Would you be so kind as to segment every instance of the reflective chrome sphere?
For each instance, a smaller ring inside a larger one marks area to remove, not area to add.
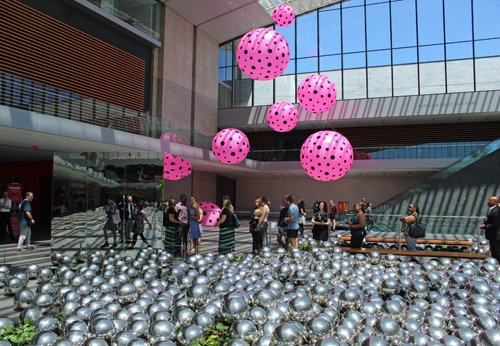
[[[182,345],[189,345],[193,344],[196,340],[200,341],[203,337],[203,331],[201,327],[194,325],[189,325],[182,327],[179,331],[177,338],[178,342]]]
[[[32,300],[35,295],[30,289],[25,288],[15,294],[13,299],[14,303],[14,306],[19,309],[23,309],[27,308],[32,305],[31,304]]]
[[[301,345],[302,341],[302,332],[298,329],[296,325],[289,323],[284,323],[275,328],[272,337],[272,345],[289,346],[296,346]]]
[[[51,331],[43,331],[38,333],[33,337],[32,341],[32,345],[50,346],[51,345],[57,341],[58,341],[58,335]]]
[[[54,317],[50,316],[44,316],[39,318],[34,322],[33,329],[37,331],[55,331],[58,329],[58,325],[57,321]]]
[[[52,308],[55,302],[53,297],[51,295],[44,293],[40,293],[36,295],[32,298],[32,302],[31,302],[33,306],[40,308],[43,314],[47,314]]]
[[[76,346],[81,346],[88,338],[88,337],[87,333],[80,331],[72,331],[74,332],[65,333],[63,339],[66,339],[72,342]]]

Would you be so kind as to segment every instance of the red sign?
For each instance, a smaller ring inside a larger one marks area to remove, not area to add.
[[[9,183],[8,186],[8,198],[14,202],[20,202],[23,200],[22,195],[22,184],[18,183]]]
[[[338,203],[338,211],[341,212],[343,211],[343,203],[344,202],[340,201]]]

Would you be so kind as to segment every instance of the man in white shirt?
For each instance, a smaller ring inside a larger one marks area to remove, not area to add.
[[[6,227],[8,227],[8,231],[10,235],[11,240],[15,239],[14,238],[11,221],[11,217],[12,201],[8,197],[8,191],[4,191],[2,200],[0,198],[0,240],[4,241]]]

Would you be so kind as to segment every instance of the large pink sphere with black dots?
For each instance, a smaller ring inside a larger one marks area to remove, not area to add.
[[[295,18],[295,13],[293,9],[288,5],[284,4],[275,8],[273,12],[273,20],[276,25],[282,27],[286,27],[290,26],[293,22]]]
[[[217,133],[212,142],[212,150],[216,158],[221,162],[227,164],[235,164],[240,162],[245,159],[249,151],[249,141],[246,135],[239,130],[232,128],[227,128]]]
[[[179,180],[190,175],[192,170],[192,164],[190,161],[168,153],[164,153],[164,179],[171,180]]]
[[[284,37],[275,30],[262,28],[258,28],[246,33],[242,38],[237,46],[236,55],[238,65],[244,74],[253,79],[262,81],[275,79],[285,71],[290,61],[290,49],[288,44]]]
[[[320,181],[330,181],[340,179],[349,171],[352,166],[353,160],[353,149],[348,139],[336,131],[320,131],[313,134],[306,139],[302,146],[300,154],[301,165],[306,173],[313,178]]]
[[[200,202],[199,205],[203,212],[202,222],[200,223],[204,226],[208,226],[213,227],[217,224],[216,223],[220,217],[221,209],[216,205],[210,202]]]
[[[267,121],[270,127],[274,130],[278,132],[287,132],[293,129],[297,125],[299,117],[297,109],[291,103],[287,102],[277,102],[270,107],[267,113]]]
[[[332,108],[336,101],[337,93],[335,85],[331,79],[326,76],[318,74],[314,74],[305,78],[300,84],[297,91],[297,97],[301,106],[309,112],[319,114],[327,111]]]

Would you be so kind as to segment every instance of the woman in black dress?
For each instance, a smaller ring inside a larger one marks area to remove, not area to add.
[[[257,231],[257,227],[259,220],[261,216],[261,212],[260,199],[256,199],[254,208],[251,212],[250,214],[250,218],[249,229],[252,235],[253,241],[252,249],[253,253],[260,253],[261,243],[260,234],[261,233]]]
[[[320,245],[324,241],[328,241],[328,231],[331,221],[328,214],[327,205],[323,200],[319,204],[318,212],[314,215],[312,219],[313,227],[313,239],[320,242]]]
[[[229,199],[224,199],[224,206],[221,212],[220,218],[215,225],[220,227],[219,241],[218,254],[224,254],[234,252],[235,248],[234,220],[234,215],[233,217],[234,210]]]
[[[164,250],[173,254],[175,254],[181,250],[181,240],[179,230],[179,226],[181,223],[178,219],[178,215],[175,209],[175,198],[171,197],[168,202],[167,206],[164,213],[163,223],[165,228],[164,245]]]

